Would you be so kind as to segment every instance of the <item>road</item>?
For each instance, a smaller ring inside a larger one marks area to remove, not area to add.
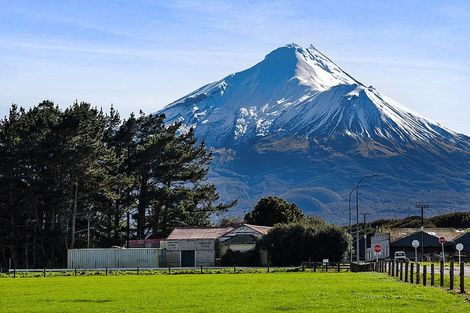
[[[464,269],[464,276],[466,277],[470,277],[470,264],[465,264]],[[458,265],[459,264],[455,264],[454,271],[454,275],[456,276],[460,275],[460,269]],[[450,267],[446,266],[445,269],[446,274],[449,274],[450,270]]]

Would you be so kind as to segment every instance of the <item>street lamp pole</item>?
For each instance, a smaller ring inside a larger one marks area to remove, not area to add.
[[[373,175],[364,176],[357,182],[356,187],[356,235],[357,235],[356,240],[356,248],[357,246],[356,253],[356,258],[358,264],[360,260],[360,251],[359,247],[360,243],[359,234],[359,203],[358,190],[360,185],[365,179],[374,177],[378,176],[377,174],[373,174]]]
[[[357,188],[361,187],[365,187],[368,185],[359,185],[361,186],[357,186],[352,189],[349,194],[349,233],[353,239],[354,242],[354,238],[352,228],[352,217],[351,200],[352,194]],[[352,246],[351,244],[350,251],[350,261],[352,264],[353,260]]]
[[[351,198],[352,194],[356,188],[354,188],[350,191],[349,196],[349,233],[353,238],[352,229],[352,222],[351,205]],[[352,248],[352,244],[351,242],[350,249],[350,261],[352,264],[353,259]]]

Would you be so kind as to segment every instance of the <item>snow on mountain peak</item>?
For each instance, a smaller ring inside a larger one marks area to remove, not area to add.
[[[267,55],[263,61],[273,68],[277,68],[285,66],[289,66],[293,73],[291,79],[298,79],[301,84],[318,91],[323,91],[337,85],[359,83],[331,60],[312,45],[308,48],[304,48],[296,44],[289,44],[273,51]]]
[[[312,45],[306,49],[292,43],[272,51],[259,63],[246,70],[230,75],[219,81],[206,85],[169,105],[162,110],[169,122],[179,121],[183,123],[182,131],[195,126],[197,135],[205,139],[208,144],[217,146],[229,141],[241,143],[257,136],[266,136],[270,134],[281,134],[310,137],[338,134],[354,137],[378,137],[407,144],[418,141],[428,145],[437,138],[447,140],[451,138],[459,142],[458,135],[414,113],[370,87],[366,87],[344,71],[330,59]]]

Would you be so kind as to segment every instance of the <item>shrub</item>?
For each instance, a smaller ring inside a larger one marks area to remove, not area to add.
[[[261,239],[260,244],[268,249],[271,264],[275,266],[298,266],[304,261],[320,261],[324,258],[328,258],[332,262],[340,261],[348,253],[351,242],[351,236],[338,226],[318,223],[299,222],[289,224],[277,225],[266,235]]]
[[[223,266],[234,266],[232,265],[241,266],[259,266],[259,254],[255,249],[251,250],[240,252],[242,251],[233,251],[228,249],[226,253],[221,257],[221,262]]]

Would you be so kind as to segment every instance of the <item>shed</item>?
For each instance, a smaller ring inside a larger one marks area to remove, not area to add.
[[[235,228],[222,236],[219,240],[220,245],[219,246],[219,256],[221,257],[229,250],[234,251],[243,252],[255,249],[256,245],[262,236],[268,233],[272,227],[263,226],[247,224],[243,224],[240,226]],[[267,252],[264,248],[259,251],[260,255],[260,261],[262,265],[267,264]]]
[[[155,248],[132,248],[128,249],[116,248],[90,248],[86,249],[67,249],[67,267],[70,268],[89,269],[100,268],[155,268],[159,267],[162,256],[161,249]]]
[[[464,233],[453,240],[453,243],[456,244],[461,243],[463,246],[462,254],[468,256],[470,256],[470,230],[466,230],[468,231]]]
[[[235,251],[246,251],[254,249],[258,241],[263,235],[267,234],[272,227],[263,226],[247,224],[242,224],[242,225],[233,229],[227,233],[219,239],[220,245],[220,256],[224,255],[228,249]]]
[[[166,266],[183,267],[208,266],[215,266],[217,245],[217,239],[232,230],[232,227],[216,228],[192,227],[185,228],[175,228],[166,239],[161,242],[161,247],[165,250]]]

